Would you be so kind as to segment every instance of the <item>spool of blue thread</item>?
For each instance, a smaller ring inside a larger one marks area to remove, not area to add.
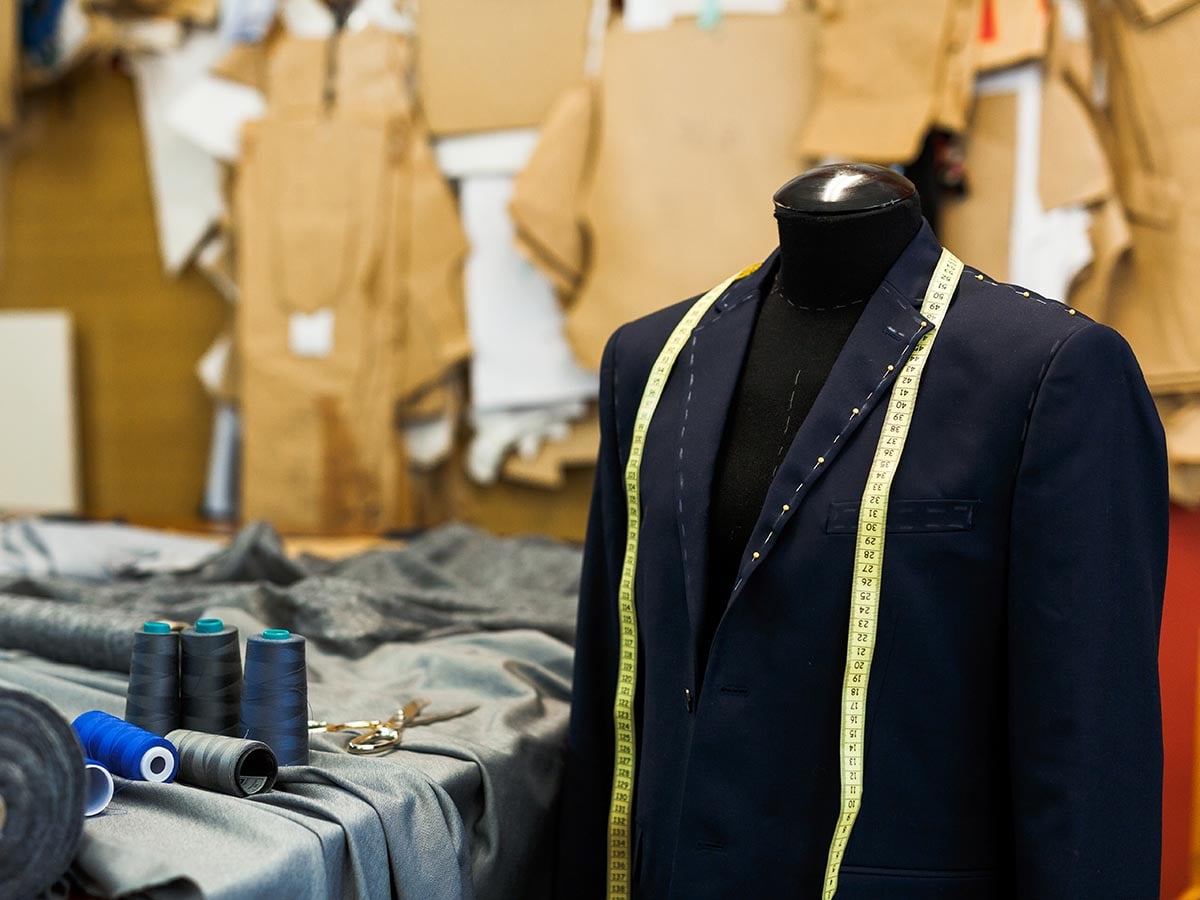
[[[100,710],[94,710],[82,714],[74,720],[73,727],[83,747],[85,757],[97,762],[110,772],[131,780],[165,783],[173,780],[178,768],[178,755],[175,747],[167,740]]]
[[[308,719],[307,676],[304,638],[283,629],[268,629],[261,634],[250,637],[247,642],[242,699],[242,733],[246,738],[263,742],[273,750],[280,765],[306,765],[308,761]]]
[[[219,618],[203,618],[182,633],[181,692],[181,728],[188,730],[201,731],[233,737],[240,737],[238,728],[242,682],[241,656],[237,629],[224,624]]]

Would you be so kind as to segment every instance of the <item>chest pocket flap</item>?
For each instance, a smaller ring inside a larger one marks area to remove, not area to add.
[[[888,505],[887,533],[929,533],[966,531],[973,528],[975,513],[980,504],[979,500],[956,500],[929,499],[925,500],[891,500]],[[856,534],[859,514],[859,501],[832,502],[829,507],[826,529],[827,534]]]

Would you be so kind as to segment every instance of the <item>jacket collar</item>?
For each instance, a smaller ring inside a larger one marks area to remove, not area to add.
[[[778,470],[742,559],[730,602],[735,602],[755,570],[764,564],[786,526],[815,483],[837,462],[842,449],[883,398],[920,338],[934,327],[919,316],[921,301],[942,249],[926,222],[870,298]],[[709,510],[715,465],[729,410],[761,303],[773,282],[780,256],[777,248],[753,274],[733,284],[696,327],[680,368],[689,378],[686,442],[678,457],[677,499],[688,608],[694,636],[702,618],[707,588]]]

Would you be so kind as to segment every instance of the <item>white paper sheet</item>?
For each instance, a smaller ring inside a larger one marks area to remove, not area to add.
[[[446,137],[436,140],[434,146],[437,162],[443,174],[449,178],[462,178],[481,175],[516,175],[525,167],[537,143],[538,133],[536,129],[512,129]]]
[[[257,43],[265,38],[276,16],[277,0],[221,0],[219,27],[220,34],[230,43]]]
[[[238,468],[240,437],[240,418],[236,405],[221,403],[215,406],[203,507],[204,514],[210,519],[227,520],[236,518],[238,511]]]
[[[335,29],[335,21],[332,12],[318,0],[281,0],[280,15],[288,32],[294,36],[313,39],[323,39],[331,36]]]
[[[484,484],[495,483],[506,457],[515,450],[526,458],[532,458],[546,440],[563,440],[568,436],[570,423],[583,417],[587,409],[585,403],[566,403],[524,410],[475,411],[471,416],[473,436],[467,450],[465,463],[468,474],[475,481]]]
[[[509,177],[481,176],[464,179],[461,185],[461,216],[471,246],[465,272],[467,319],[474,352],[471,373],[472,405],[475,411],[540,406],[594,397],[597,378],[577,363],[564,336],[564,320],[552,287],[546,279],[514,250],[514,228],[508,212],[514,181]]]
[[[1086,208],[1076,205],[1047,210],[1043,207],[1039,191],[1043,72],[1040,62],[1033,62],[978,79],[976,88],[979,95],[1013,93],[1017,95],[1016,148],[1008,280],[1052,299],[1061,300],[1067,296],[1072,279],[1091,262],[1093,254],[1089,236],[1090,214]]]
[[[173,131],[217,160],[233,163],[240,157],[240,138],[243,126],[248,121],[260,118],[266,113],[266,102],[262,93],[246,85],[203,74],[183,89],[167,109],[167,123]]]
[[[233,342],[228,334],[218,336],[197,362],[195,373],[211,397],[219,397],[225,385],[228,367],[234,351]]]
[[[448,458],[453,450],[457,407],[438,418],[405,426],[403,430],[409,464],[421,469],[432,469]]]
[[[78,513],[80,495],[72,317],[61,309],[34,312],[3,311],[0,315],[0,383],[8,387],[0,393],[0,420],[5,438],[0,442],[0,511]]]
[[[295,356],[314,358],[327,358],[332,351],[334,343],[335,314],[332,308],[324,307],[309,313],[294,313],[289,316],[289,349]]]
[[[191,257],[200,242],[221,217],[223,210],[218,164],[213,158],[168,125],[167,112],[173,101],[222,55],[225,45],[219,36],[211,33],[196,32],[176,50],[160,55],[140,54],[131,59],[152,184],[160,253],[164,269],[171,275],[177,274]]]
[[[643,31],[669,27],[673,20],[679,17],[700,16],[706,13],[707,0],[626,0],[624,5],[623,22],[625,29],[631,31]],[[786,8],[786,0],[720,0],[716,5],[721,14],[781,14]]]

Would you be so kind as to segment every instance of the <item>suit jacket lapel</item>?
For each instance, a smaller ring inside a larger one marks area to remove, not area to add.
[[[683,379],[684,401],[679,438],[675,484],[687,606],[693,635],[701,622],[707,589],[708,563],[708,519],[715,464],[732,400],[764,291],[774,276],[779,251],[774,252],[753,274],[735,283],[700,322],[676,364],[677,377]]]
[[[872,295],[795,438],[769,490],[763,508],[744,553],[729,603],[736,601],[754,570],[766,561],[791,517],[815,484],[836,462],[843,447],[879,402],[886,402],[891,386],[920,338],[934,327],[922,318],[918,309],[941,248],[926,224]]]

